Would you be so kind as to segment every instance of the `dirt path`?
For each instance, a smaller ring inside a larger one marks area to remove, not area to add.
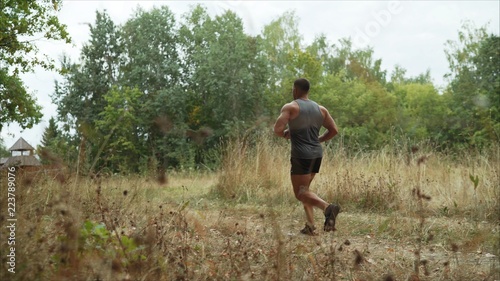
[[[219,242],[207,248],[210,256],[220,252],[237,262],[239,251],[246,253],[248,261],[256,272],[267,266],[272,270],[272,265],[282,253],[282,263],[288,264],[287,270],[303,273],[290,273],[290,278],[297,280],[500,280],[500,261],[481,240],[477,242],[477,250],[466,249],[461,245],[469,240],[457,240],[457,245],[449,244],[444,235],[435,234],[437,238],[430,241],[422,241],[419,258],[416,254],[418,246],[414,235],[394,235],[390,227],[377,232],[365,233],[369,230],[377,229],[386,224],[387,217],[375,215],[344,214],[338,225],[339,231],[332,233],[324,233],[321,229],[318,236],[311,237],[299,234],[301,223],[293,218],[295,214],[300,215],[300,210],[293,210],[273,216],[266,214],[261,210],[235,209],[228,209],[218,212],[204,211],[202,217],[198,215],[192,216],[196,220],[204,221],[205,235],[203,239],[207,243]],[[411,279],[415,269],[414,265],[417,260],[421,260],[418,267],[420,279]],[[401,221],[401,227],[410,227]],[[441,224],[448,222],[444,218]],[[428,224],[437,225],[436,221]],[[454,227],[448,227],[452,232]],[[409,228],[408,232],[415,231]]]

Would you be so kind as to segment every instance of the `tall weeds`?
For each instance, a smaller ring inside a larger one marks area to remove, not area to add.
[[[436,215],[451,216],[462,214],[465,210],[471,219],[478,220],[496,221],[500,219],[498,212],[500,204],[500,176],[498,166],[500,166],[499,147],[494,147],[488,152],[450,156],[437,152],[423,143],[418,146],[399,145],[388,146],[378,151],[359,153],[346,152],[341,145],[329,145],[325,148],[322,166],[311,187],[329,201],[340,203],[346,209],[374,212],[386,212],[399,211],[405,214],[415,213],[412,197],[408,190],[418,180],[421,186],[433,199],[427,206]],[[248,141],[238,139],[228,142],[223,151],[222,162],[215,190],[223,197],[241,202],[260,203],[278,199],[282,202],[294,202],[289,176],[290,143],[269,135],[260,135],[250,145]],[[471,178],[478,179],[475,185]]]
[[[490,238],[498,234],[499,152],[457,155],[453,158],[424,147],[417,149],[388,148],[372,153],[348,153],[332,142],[327,146],[322,167],[311,188],[328,201],[341,203],[345,211],[338,223],[339,231],[314,237],[298,236],[303,210],[294,198],[289,178],[289,144],[282,139],[261,136],[251,139],[228,142],[224,149],[221,168],[216,174],[190,173],[170,173],[168,183],[161,185],[154,174],[147,177],[123,176],[83,178],[66,177],[62,180],[44,176],[24,180],[19,177],[17,194],[18,222],[16,245],[18,270],[14,276],[5,270],[5,244],[0,245],[3,267],[0,273],[1,280],[288,280],[404,280],[415,274],[421,280],[493,280],[500,271],[498,259],[487,272],[479,259],[472,265],[471,259],[461,260],[468,251],[475,257],[485,257],[475,252],[484,251],[500,257],[498,240]],[[442,258],[437,261],[427,258],[431,251],[440,251]],[[0,237],[6,237],[7,230],[2,228]],[[4,193],[0,193],[0,202],[6,202]],[[6,213],[5,204],[0,211]]]
[[[250,201],[261,202],[277,201],[290,199],[288,186],[290,181],[287,177],[289,174],[289,169],[288,165],[290,156],[289,150],[285,144],[274,141],[268,137],[261,137],[249,145],[249,138],[228,141],[222,152],[222,163],[218,178],[218,182],[215,188],[218,194],[227,199],[232,199],[238,202],[252,202]]]

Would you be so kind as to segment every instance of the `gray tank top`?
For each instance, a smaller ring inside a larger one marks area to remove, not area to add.
[[[319,131],[323,123],[323,116],[317,103],[313,101],[309,100],[296,99],[295,102],[297,102],[300,110],[298,116],[294,119],[289,121],[288,123],[291,139],[291,157],[306,159],[312,159],[322,157],[323,153],[322,147],[319,141]]]

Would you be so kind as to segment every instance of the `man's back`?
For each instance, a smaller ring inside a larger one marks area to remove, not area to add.
[[[320,108],[317,103],[311,100],[296,99],[295,101],[299,107],[299,113],[297,117],[288,121],[292,145],[291,156],[295,158],[310,159],[318,158],[322,157],[322,148],[319,139],[319,131],[324,121],[324,117],[321,112]]]

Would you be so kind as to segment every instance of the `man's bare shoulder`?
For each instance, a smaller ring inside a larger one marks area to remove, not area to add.
[[[289,111],[293,111],[299,109],[299,108],[298,104],[294,101],[287,103],[282,107],[282,111],[285,110]]]
[[[327,110],[326,107],[318,103],[318,107],[323,111],[323,110]]]
[[[320,110],[324,118],[325,117],[329,115],[329,112],[327,108],[323,106],[318,104]]]

